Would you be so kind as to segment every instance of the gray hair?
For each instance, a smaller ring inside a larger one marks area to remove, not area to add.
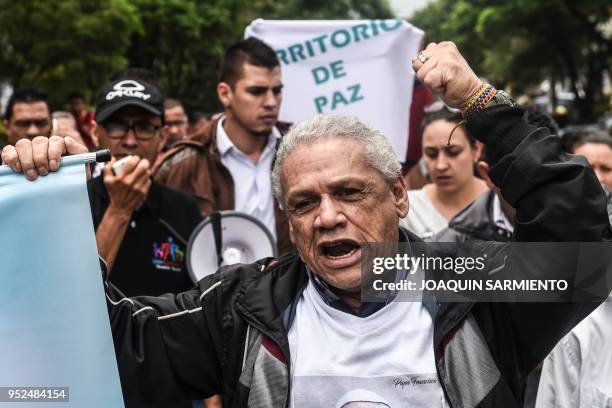
[[[319,141],[334,137],[346,138],[358,141],[363,145],[365,158],[369,164],[381,174],[384,179],[390,183],[401,175],[401,165],[397,158],[392,146],[380,131],[371,127],[354,117],[338,116],[323,114],[318,114],[310,119],[297,123],[290,130],[282,139],[276,157],[272,173],[272,187],[274,195],[282,209],[284,208],[283,198],[284,194],[281,182],[281,176],[283,165],[290,154],[298,147],[305,144],[312,144]]]

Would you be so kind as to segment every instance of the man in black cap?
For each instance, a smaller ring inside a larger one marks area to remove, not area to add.
[[[124,76],[110,82],[103,87],[96,103],[95,122],[91,131],[99,138],[100,146],[111,150],[113,159],[104,169],[101,175],[89,181],[89,190],[99,254],[106,261],[111,281],[127,295],[155,295],[185,289],[191,285],[185,264],[186,244],[192,231],[202,218],[196,202],[190,196],[155,183],[150,176],[151,168],[161,142],[164,117],[163,95],[155,85],[136,76]],[[122,159],[123,167],[112,166]]]

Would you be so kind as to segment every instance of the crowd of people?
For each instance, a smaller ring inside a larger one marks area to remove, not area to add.
[[[66,111],[51,112],[44,92],[29,88],[15,90],[3,115],[8,144],[2,151],[2,160],[31,180],[57,169],[57,160],[36,153],[60,145],[72,153],[108,147],[113,155],[110,163],[93,167],[88,189],[99,255],[104,265],[113,329],[126,407],[190,407],[203,399],[205,406],[304,407],[315,394],[336,392],[334,381],[314,381],[318,378],[375,378],[414,373],[432,380],[409,396],[395,396],[405,406],[437,407],[608,406],[612,403],[612,353],[604,333],[612,334],[612,312],[603,305],[568,333],[598,305],[564,304],[553,311],[546,304],[497,307],[475,303],[416,307],[411,303],[368,304],[359,299],[361,270],[359,243],[423,240],[434,242],[508,241],[600,241],[612,238],[606,205],[612,189],[612,135],[598,126],[560,129],[543,113],[518,107],[506,95],[481,82],[451,43],[430,44],[412,61],[418,79],[411,118],[423,119],[411,126],[410,140],[421,148],[402,165],[383,135],[356,119],[321,115],[295,125],[279,121],[283,85],[279,60],[273,49],[253,37],[230,45],[222,58],[217,93],[224,112],[191,120],[180,100],[166,97],[150,72],[131,68],[114,74],[99,91],[91,113],[82,93],[70,94]],[[280,259],[227,268],[198,282],[192,282],[185,266],[189,235],[207,215],[220,210],[237,210],[259,219],[274,236]],[[390,406],[387,399],[375,400],[373,391],[358,393],[365,383],[354,379],[353,390],[342,395],[363,395],[336,406],[349,407],[351,402],[368,402],[375,406]],[[591,352],[593,346],[605,351],[606,360]],[[454,69],[457,76],[445,75],[445,69]]]

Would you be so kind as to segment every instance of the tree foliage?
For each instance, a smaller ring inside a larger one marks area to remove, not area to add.
[[[46,90],[56,102],[62,101],[66,94],[74,90],[91,91],[101,85],[111,72],[124,66],[128,62],[125,55],[131,34],[142,29],[136,8],[127,0],[69,0],[48,2],[43,0],[32,0],[22,1],[0,0],[0,81],[7,81],[15,87],[26,85],[38,86]]]
[[[387,0],[337,0],[333,1],[325,0],[301,0],[279,1],[269,0],[267,1],[261,1],[256,9],[260,17],[271,19],[290,19],[294,20],[307,19],[318,19],[322,20],[331,19],[385,19],[394,17]]]
[[[547,79],[566,83],[574,94],[581,116],[587,120],[593,118],[595,105],[602,97],[603,73],[610,64],[612,57],[612,39],[605,27],[611,23],[612,9],[608,0],[585,0],[578,2],[570,0],[436,0],[414,15],[411,21],[417,26],[425,30],[430,41],[450,40],[456,42],[469,61],[480,72],[502,86],[509,86],[520,92]]]
[[[133,33],[127,55],[130,66],[142,67],[152,70],[167,94],[179,98],[190,107],[206,111],[211,111],[217,109],[216,87],[218,66],[225,47],[229,44],[241,38],[244,25],[242,11],[249,3],[245,0],[209,0],[205,2],[194,0],[132,0],[132,4],[137,8],[144,28],[142,32]]]

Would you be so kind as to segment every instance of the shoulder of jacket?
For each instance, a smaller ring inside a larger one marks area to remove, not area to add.
[[[270,274],[277,274],[282,273],[287,270],[289,266],[295,262],[295,254],[290,253],[278,258],[269,257],[260,259],[252,263],[244,264],[237,264],[222,266],[216,272],[201,279],[198,283],[199,288],[203,297],[216,288],[222,289],[226,295],[232,293],[237,294],[244,291],[247,287],[263,279]]]
[[[178,156],[192,155],[201,152],[205,152],[216,139],[216,129],[219,118],[215,118],[211,122],[195,133],[189,136],[186,139],[176,142],[170,150],[163,157],[159,167],[163,166],[167,161],[172,160],[174,156],[180,155]]]

